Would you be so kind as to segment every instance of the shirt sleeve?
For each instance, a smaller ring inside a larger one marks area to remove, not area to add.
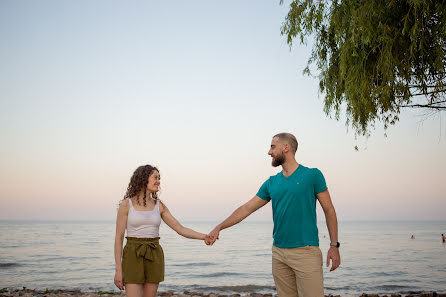
[[[322,173],[319,169],[315,168],[314,171],[315,171],[314,180],[314,193],[317,194],[318,194],[328,189],[327,188],[327,187],[325,179]]]
[[[256,195],[257,196],[262,199],[268,201],[272,200],[269,194],[269,180],[266,180],[260,188]]]

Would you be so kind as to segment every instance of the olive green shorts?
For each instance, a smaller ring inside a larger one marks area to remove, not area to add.
[[[127,237],[127,242],[123,250],[122,264],[123,280],[124,283],[132,284],[153,283],[158,283],[164,281],[164,254],[161,246],[159,243],[159,237],[155,238],[143,238]]]

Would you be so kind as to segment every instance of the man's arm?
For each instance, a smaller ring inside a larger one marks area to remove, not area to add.
[[[214,228],[209,234],[211,241],[211,245],[217,240],[219,236],[219,232],[224,229],[228,228],[240,222],[254,212],[268,203],[268,201],[262,199],[255,195],[252,199],[238,208],[226,219],[221,223]]]
[[[326,190],[316,195],[322,207],[325,214],[326,222],[331,242],[338,242],[338,229],[337,218],[336,213],[329,194],[328,190]],[[334,270],[339,266],[341,262],[339,251],[338,247],[331,246],[327,253],[327,261],[326,265],[328,266],[331,258],[332,264],[330,271]]]

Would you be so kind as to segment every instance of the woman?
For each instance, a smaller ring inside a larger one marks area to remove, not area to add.
[[[209,241],[206,235],[182,226],[172,215],[167,207],[159,200],[157,195],[160,185],[160,175],[158,169],[149,165],[137,167],[131,178],[126,194],[121,202],[118,210],[114,251],[116,268],[114,280],[115,285],[121,290],[125,289],[128,297],[156,297],[159,282],[164,281],[164,254],[159,242],[159,227],[162,219],[165,223],[179,234],[188,238],[206,240],[207,245]],[[127,228],[127,245],[122,249],[124,234]]]

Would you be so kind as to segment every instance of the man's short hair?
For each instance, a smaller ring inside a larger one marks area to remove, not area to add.
[[[272,137],[277,137],[282,141],[284,141],[289,144],[293,153],[296,153],[298,147],[298,143],[296,138],[293,134],[289,133],[279,133]]]

